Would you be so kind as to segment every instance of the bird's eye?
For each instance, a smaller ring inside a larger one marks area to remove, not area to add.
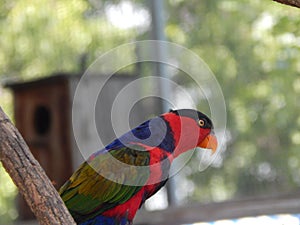
[[[199,126],[202,127],[205,125],[205,121],[201,119],[198,121]]]

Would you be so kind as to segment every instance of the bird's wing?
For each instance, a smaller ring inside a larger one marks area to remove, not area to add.
[[[141,146],[133,146],[131,147],[124,147],[117,149],[112,149],[105,153],[96,155],[92,160],[87,160],[90,162],[84,162],[81,166],[61,188],[59,192],[67,207],[75,219],[76,220],[80,220],[80,218],[91,218],[104,212],[105,211],[125,202],[135,195],[147,181],[150,173],[149,169],[145,169],[139,170],[140,167],[149,165],[149,152],[145,151]],[[132,181],[135,186],[129,185]]]

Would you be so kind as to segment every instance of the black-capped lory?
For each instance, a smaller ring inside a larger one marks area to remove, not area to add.
[[[206,148],[216,151],[217,145],[217,140],[214,134],[213,125],[210,119],[202,113],[191,109],[173,110],[145,122],[118,138],[101,150],[94,153],[89,157],[60,189],[60,194],[71,214],[77,223],[81,225],[131,225],[137,211],[147,199],[156,193],[160,188],[164,186],[168,178],[171,164],[176,157],[185,152],[196,147]]]

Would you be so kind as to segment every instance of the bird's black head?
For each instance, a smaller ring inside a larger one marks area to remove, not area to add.
[[[203,121],[204,123],[202,127],[203,128],[205,129],[206,128],[213,130],[213,124],[211,120],[204,114],[196,110],[192,109],[186,109],[172,110],[172,109],[168,112],[181,116],[188,117],[194,120],[198,123],[199,121]]]

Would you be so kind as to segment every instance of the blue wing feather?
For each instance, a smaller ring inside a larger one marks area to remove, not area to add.
[[[157,117],[150,120],[146,121],[137,127],[126,133],[119,138],[114,140],[114,141],[105,147],[105,149],[112,149],[121,148],[133,142],[141,143],[142,144],[153,147],[158,147],[170,153],[174,150],[175,146],[175,142],[172,135],[170,135],[172,131],[168,122],[159,117]],[[151,129],[151,127],[155,127],[155,129]]]
[[[130,225],[130,224],[127,219],[128,218],[120,218],[119,221],[116,222],[116,218],[108,217],[101,215],[99,215],[94,218],[89,220],[79,224],[82,225],[117,225]]]

